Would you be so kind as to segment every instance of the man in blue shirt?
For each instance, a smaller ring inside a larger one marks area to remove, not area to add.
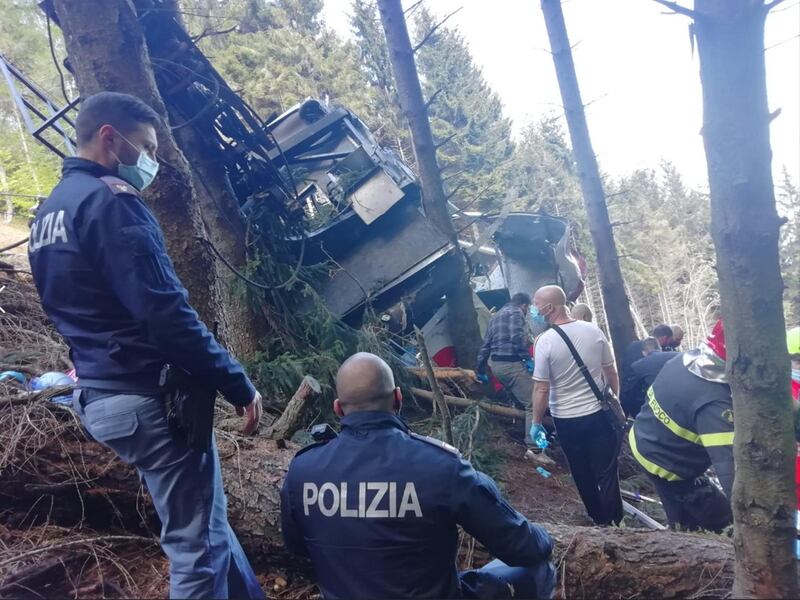
[[[335,412],[341,417],[342,433],[335,439],[305,447],[292,461],[282,491],[282,530],[287,547],[295,553],[311,558],[324,598],[551,598],[556,574],[550,559],[553,543],[549,534],[514,510],[503,498],[493,481],[461,458],[457,450],[440,441],[412,433],[398,415],[403,399],[388,365],[375,355],[360,352],[344,362],[337,374]],[[458,573],[456,565],[460,526],[498,558],[483,568]]]
[[[157,130],[162,119],[137,97],[105,91],[83,100],[76,124],[78,155],[64,160],[62,179],[38,211],[30,233],[29,259],[43,308],[67,343],[80,382],[72,404],[90,434],[137,468],[150,493],[162,524],[161,545],[170,561],[170,597],[175,598],[263,598],[263,592],[228,522],[218,456],[213,438],[207,451],[195,449],[169,429],[164,392],[158,378],[166,363],[188,372],[193,381],[209,391],[219,390],[245,419],[244,433],[252,433],[261,417],[261,398],[237,361],[217,342],[188,303],[188,296],[167,256],[161,229],[139,194],[157,175]]]

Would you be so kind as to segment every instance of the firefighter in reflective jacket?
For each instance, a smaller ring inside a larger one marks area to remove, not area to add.
[[[461,458],[457,450],[437,440],[412,433],[398,415],[402,397],[388,365],[375,355],[360,352],[344,362],[337,376],[335,410],[342,419],[342,433],[335,439],[305,447],[292,461],[282,491],[282,531],[287,548],[311,559],[324,598],[551,598],[556,574],[550,559],[553,541],[548,533],[513,509],[503,498],[493,481]],[[460,525],[498,558],[481,569],[457,572],[456,563]]]
[[[726,349],[722,321],[718,321],[709,338],[696,349],[678,356],[665,365],[648,391],[646,400],[629,434],[629,441],[634,457],[647,472],[661,498],[670,526],[720,531],[732,522],[730,499],[734,475],[733,445],[734,425],[731,391],[725,376]],[[711,464],[723,488],[724,494],[704,475]]]

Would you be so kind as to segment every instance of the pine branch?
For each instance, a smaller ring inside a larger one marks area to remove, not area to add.
[[[777,6],[785,1],[786,0],[774,0],[771,2],[767,3],[764,7],[765,11],[768,12],[770,11]]]
[[[689,17],[696,20],[699,18],[699,14],[696,12],[688,8],[678,4],[677,2],[669,0],[652,0],[666,7],[673,11],[676,14],[681,14]],[[774,0],[777,1],[783,1],[781,0]]]
[[[439,150],[440,148],[444,146],[448,143],[454,138],[458,135],[458,133],[454,133],[446,138],[442,142],[435,144],[435,150]]]
[[[426,112],[434,102],[439,95],[439,94],[443,92],[444,90],[440,88],[435,91],[428,100],[425,105],[425,106]]]
[[[461,11],[463,7],[459,7],[459,8],[449,14],[443,19],[438,23],[433,26],[426,34],[420,42],[412,48],[412,54],[416,54],[416,53],[429,39],[432,35],[454,15]]]
[[[416,2],[411,6],[405,10],[404,11],[404,16],[409,17],[414,12],[423,4],[425,0],[419,0]]]
[[[213,30],[210,31],[206,29],[200,34],[192,39],[195,44],[207,37],[211,37],[228,34],[237,30],[239,26],[238,24],[227,29],[215,31]]]
[[[446,196],[446,200],[448,200],[448,201],[453,197],[465,186],[465,182],[462,182],[457,185],[453,191]]]

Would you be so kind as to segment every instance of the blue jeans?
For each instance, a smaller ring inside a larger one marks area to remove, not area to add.
[[[530,567],[512,567],[499,560],[495,559],[480,569],[476,569],[460,572],[462,597],[469,599],[490,599],[495,600],[515,598],[529,599],[534,598],[552,598],[555,590],[555,569],[552,563],[548,561],[542,561]]]
[[[114,451],[123,461],[136,467],[150,494],[162,524],[161,545],[170,562],[170,598],[234,598],[263,599],[264,593],[234,533],[227,522],[227,509],[215,439],[207,453],[191,449],[173,437],[168,426],[162,397],[124,393],[104,393],[94,390],[79,390],[73,396],[73,407],[91,436]]]

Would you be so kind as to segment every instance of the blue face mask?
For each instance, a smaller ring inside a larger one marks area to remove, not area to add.
[[[545,316],[540,313],[538,308],[534,305],[531,305],[529,310],[531,318],[534,323],[543,327],[547,327],[548,323]]]
[[[124,164],[120,161],[117,170],[119,177],[127,181],[142,192],[146,187],[150,185],[156,176],[159,168],[158,162],[150,158],[144,151],[140,151],[136,165],[128,165]],[[120,133],[119,136],[135,149],[139,149]]]
[[[793,381],[800,383],[800,369],[792,369],[791,372],[791,377]]]

